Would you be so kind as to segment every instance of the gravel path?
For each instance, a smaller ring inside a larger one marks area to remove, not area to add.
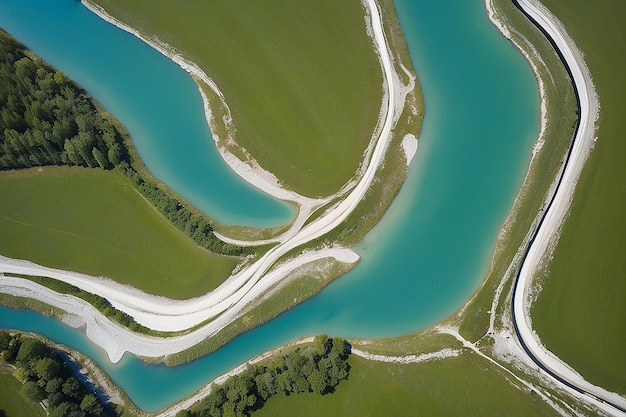
[[[579,100],[580,110],[580,121],[567,162],[557,189],[523,261],[515,288],[513,302],[514,319],[520,340],[533,360],[559,381],[564,388],[578,396],[582,396],[612,415],[625,415],[626,399],[616,394],[590,383],[544,347],[532,329],[529,313],[530,301],[529,294],[533,275],[549,253],[557,240],[560,229],[570,207],[575,187],[583,167],[595,140],[596,129],[595,124],[600,109],[590,73],[581,54],[558,20],[544,7],[540,3],[530,0],[518,0],[519,6],[550,36],[557,47],[570,71]]]

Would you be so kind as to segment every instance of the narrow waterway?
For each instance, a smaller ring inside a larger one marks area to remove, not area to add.
[[[56,1],[36,0],[20,1],[0,0],[0,26],[48,62],[63,71],[87,90],[126,126],[142,159],[151,172],[189,201],[221,223],[262,227],[270,227],[286,224],[295,217],[295,209],[286,203],[277,201],[246,183],[228,168],[217,151],[205,118],[201,96],[196,85],[188,74],[174,63],[132,35],[112,27],[76,1]]]
[[[176,368],[148,365],[128,355],[117,365],[110,364],[102,352],[85,340],[83,334],[35,313],[0,309],[0,326],[34,331],[81,350],[98,361],[139,406],[146,410],[156,410],[195,390],[218,374],[264,351],[302,336],[322,332],[347,338],[392,336],[419,330],[447,316],[459,307],[477,286],[486,271],[497,234],[523,178],[539,128],[539,99],[536,84],[529,66],[515,49],[489,22],[481,0],[448,0],[435,2],[424,0],[396,0],[396,7],[424,93],[426,112],[419,148],[401,192],[382,222],[369,233],[357,250],[363,259],[356,269],[337,280],[316,296],[272,321],[239,337],[216,353]],[[11,23],[16,29],[6,27],[7,10],[13,7],[8,0],[0,0],[0,24],[28,46],[75,78],[62,59],[55,61],[46,55],[48,46],[35,48],[27,38],[34,19],[30,15],[40,13],[39,7],[32,8],[24,21]],[[103,80],[89,69],[81,69],[86,74],[80,83],[108,107],[117,105],[115,100],[107,103],[103,98],[117,88],[114,84],[96,88]],[[119,46],[134,42],[131,37],[113,34],[118,30],[103,23],[102,36],[119,38]],[[76,9],[78,4],[69,0],[58,1],[45,7],[45,14],[53,7]],[[82,57],[71,59],[71,41],[60,45],[72,63],[67,65],[81,67]],[[164,122],[148,115],[136,116],[140,127]],[[177,92],[179,78],[168,79],[168,87]],[[123,116],[127,109],[109,109],[127,124]],[[139,65],[128,55],[123,63],[128,67]],[[55,15],[61,21],[70,13],[65,11]],[[166,171],[177,171],[180,167],[167,165]],[[145,47],[145,55],[159,54]],[[189,83],[182,72],[181,84]],[[91,19],[89,25],[101,25]]]

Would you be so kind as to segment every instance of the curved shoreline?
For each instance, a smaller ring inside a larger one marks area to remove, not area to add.
[[[342,223],[360,202],[368,190],[383,159],[392,137],[392,130],[398,119],[398,110],[402,107],[406,94],[414,83],[412,79],[408,86],[402,84],[394,70],[378,7],[374,0],[365,0],[366,19],[370,19],[373,42],[383,70],[386,101],[383,105],[384,121],[377,129],[378,137],[368,162],[364,162],[364,172],[358,182],[345,198],[324,216],[297,230],[248,268],[231,277],[219,287],[207,295],[183,302],[177,302],[160,297],[149,297],[140,291],[105,280],[74,273],[47,268],[25,261],[0,258],[0,273],[51,276],[107,298],[114,307],[134,317],[138,323],[155,330],[168,331],[184,331],[213,318],[211,322],[189,334],[206,337],[219,331],[242,313],[252,300],[256,299],[274,285],[283,280],[287,273],[308,262],[331,257],[340,262],[351,263],[358,261],[358,255],[349,249],[340,247],[309,251],[270,271],[281,257],[293,249],[327,233]],[[113,362],[118,361],[126,350],[145,357],[159,357],[183,350],[188,347],[192,337],[185,335],[165,339],[137,337],[135,333],[114,326],[98,312],[89,312],[87,327],[87,334],[92,341],[105,349]],[[24,293],[26,286],[13,278],[3,277],[2,293]],[[73,307],[63,296],[48,294],[68,312],[83,309],[78,301]],[[158,340],[161,346],[156,353],[153,345]]]
[[[544,347],[532,329],[529,311],[530,302],[530,289],[534,273],[552,250],[563,222],[569,210],[575,187],[583,167],[595,140],[595,124],[599,111],[598,101],[589,72],[580,53],[571,39],[546,8],[529,0],[516,0],[516,5],[546,34],[551,38],[571,76],[580,109],[579,121],[574,138],[557,187],[525,254],[514,286],[513,303],[513,319],[516,333],[525,351],[529,357],[569,392],[590,402],[613,415],[622,415],[626,409],[626,399],[589,382]]]

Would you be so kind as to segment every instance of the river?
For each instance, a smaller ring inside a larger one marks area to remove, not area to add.
[[[396,8],[424,94],[426,110],[419,148],[402,190],[383,219],[356,249],[363,259],[356,269],[332,283],[316,296],[266,324],[244,334],[215,353],[176,368],[148,365],[127,354],[118,365],[110,364],[102,351],[88,342],[82,333],[34,313],[0,308],[0,326],[35,331],[80,350],[94,358],[143,410],[155,411],[199,388],[213,377],[255,355],[304,335],[325,333],[346,338],[392,336],[420,330],[451,314],[470,296],[486,272],[499,229],[522,182],[539,129],[539,100],[535,78],[524,59],[487,19],[482,0],[396,0]],[[77,80],[127,126],[134,137],[149,128],[162,131],[171,120],[126,108],[126,100],[130,95],[141,103],[151,88],[129,92],[128,86],[147,73],[127,70],[141,66],[143,61],[150,59],[150,71],[173,65],[153,50],[111,26],[94,18],[75,1],[28,0],[23,18],[13,10],[20,8],[8,0],[0,0],[0,25],[33,50]],[[188,84],[190,93],[175,100],[187,110],[163,109],[164,113],[197,113],[195,129],[206,129],[201,113],[201,104],[197,100],[186,104],[195,87],[184,72],[173,66],[165,84],[174,96]],[[201,208],[214,216],[213,205],[227,207],[217,192],[204,194],[193,173],[183,184],[162,179],[182,194],[207,196],[211,201]],[[60,26],[87,24],[68,38],[47,41],[48,31],[32,28],[53,19]],[[124,67],[114,78],[131,78],[119,84],[84,63],[107,53],[106,68]],[[283,221],[291,215],[279,205],[258,216],[261,222]],[[146,152],[137,144],[144,159],[161,157],[160,143]],[[92,32],[108,40],[95,48],[89,37]],[[166,161],[164,171],[176,174],[184,168]],[[96,51],[87,58],[76,42]],[[244,198],[256,198],[243,183]],[[232,178],[227,169],[214,178]],[[156,172],[161,162],[147,165]],[[123,57],[119,49],[133,47]],[[237,215],[246,221],[250,213]]]

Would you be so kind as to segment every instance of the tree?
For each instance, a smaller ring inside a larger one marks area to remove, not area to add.
[[[347,358],[347,353],[346,344],[344,340],[339,337],[334,337],[332,341],[331,353],[336,353],[338,357],[344,360]]]
[[[22,338],[20,334],[13,336],[7,349],[2,352],[1,358],[7,362],[14,361],[21,347],[22,342]]]
[[[315,393],[320,394],[324,394],[328,391],[329,387],[329,379],[327,375],[319,370],[315,369],[308,378],[310,384],[311,390]]]
[[[59,387],[59,391],[49,394],[47,401],[49,409],[53,408],[58,406],[65,401],[66,398],[62,392],[60,392],[60,388]]]
[[[61,369],[61,365],[56,358],[47,357],[37,360],[35,367],[35,372],[39,378],[47,383],[49,381],[56,377]]]
[[[271,371],[267,371],[263,373],[256,376],[255,380],[257,392],[262,399],[266,400],[270,397],[276,394],[278,389],[278,384],[275,375]]]
[[[80,404],[80,409],[85,412],[98,416],[102,413],[104,409],[102,405],[94,394],[87,394],[83,399]]]
[[[58,377],[53,379],[52,379],[47,382],[45,389],[48,394],[61,393],[62,387],[64,381],[62,377]]]
[[[26,338],[21,345],[17,354],[16,361],[19,366],[23,366],[30,371],[31,367],[31,362],[33,363],[37,360],[44,357],[48,356],[50,352],[49,348],[42,342],[37,339],[33,338]]]
[[[82,389],[82,385],[80,383],[76,378],[72,376],[67,379],[62,386],[62,392],[67,396],[71,398],[78,399],[80,398]]]
[[[65,417],[69,416],[69,415],[72,410],[72,404],[68,402],[61,402],[61,403],[54,407],[50,407],[48,411],[48,416],[51,417]]]
[[[0,352],[4,351],[8,349],[12,338],[10,334],[5,330],[0,329]]]
[[[105,157],[100,151],[98,148],[95,147],[92,149],[92,153],[98,163],[102,169],[106,169],[107,168],[109,164]]]
[[[316,350],[317,355],[322,356],[326,355],[330,346],[330,340],[326,334],[322,334],[315,337],[314,340],[315,352]]]
[[[69,160],[70,161],[75,165],[79,166],[84,164],[84,163],[81,156],[77,150],[75,146],[70,139],[66,139],[64,143],[64,149],[66,153]]]
[[[119,143],[114,143],[113,145],[109,147],[108,154],[107,153],[108,159],[112,164],[116,166],[120,164],[122,161],[122,149]]]
[[[23,384],[27,382],[30,378],[30,371],[24,367],[20,366],[21,367],[18,367],[14,373],[15,378]]]
[[[30,399],[35,402],[38,403],[42,401],[46,398],[46,394],[44,390],[40,387],[33,381],[28,381],[21,387],[20,391]]]

